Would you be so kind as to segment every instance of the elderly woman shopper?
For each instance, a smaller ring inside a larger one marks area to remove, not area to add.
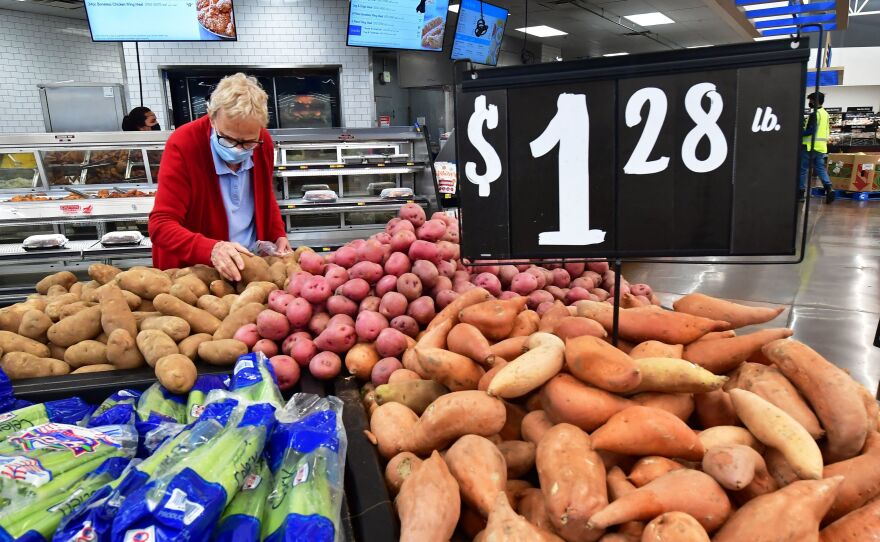
[[[267,96],[255,79],[240,73],[222,79],[211,96],[207,116],[178,128],[167,141],[160,167],[158,189],[149,222],[149,229],[153,247],[153,265],[161,269],[176,268],[199,264],[212,264],[227,280],[239,280],[243,262],[241,254],[249,254],[259,240],[273,242],[282,256],[291,250],[272,185],[274,154],[272,140],[265,127],[268,121]]]

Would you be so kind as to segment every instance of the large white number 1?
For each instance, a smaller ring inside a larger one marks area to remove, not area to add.
[[[539,245],[570,245],[581,246],[605,242],[605,232],[600,230],[590,230],[589,219],[589,118],[585,94],[559,94],[557,102],[557,112],[543,133],[529,145],[534,158],[543,156],[559,145],[558,157],[559,231],[543,232],[539,234]]]

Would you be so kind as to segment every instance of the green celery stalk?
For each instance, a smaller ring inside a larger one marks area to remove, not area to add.
[[[0,440],[4,440],[7,436],[20,430],[49,422],[48,414],[44,405],[42,403],[32,405],[4,414],[0,414]]]
[[[333,507],[327,475],[328,463],[326,453],[334,453],[324,448],[319,448],[313,452],[302,456],[294,463],[292,454],[285,458],[276,478],[274,491],[270,496],[263,524],[263,539],[281,528],[288,515],[297,514],[305,516],[320,515],[332,521],[333,515]],[[293,463],[292,468],[287,466]]]
[[[268,495],[272,485],[272,474],[265,460],[261,460],[251,472],[253,474],[259,477],[260,481],[258,486],[252,489],[242,488],[236,495],[226,508],[218,524],[222,524],[228,517],[238,515],[245,515],[254,517],[258,519],[262,518]]]

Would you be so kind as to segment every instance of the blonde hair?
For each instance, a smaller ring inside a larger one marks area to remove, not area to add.
[[[222,111],[229,117],[233,119],[250,118],[258,118],[265,127],[268,123],[268,110],[267,106],[268,96],[254,77],[247,76],[243,73],[237,73],[223,78],[211,95],[207,110],[211,120],[215,119],[217,114]]]

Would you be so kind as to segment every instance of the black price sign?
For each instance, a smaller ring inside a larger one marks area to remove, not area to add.
[[[462,216],[462,255],[471,259],[761,255],[795,254],[797,183],[808,44],[794,47],[787,41],[584,61],[472,71],[460,63],[456,83],[456,129]]]

